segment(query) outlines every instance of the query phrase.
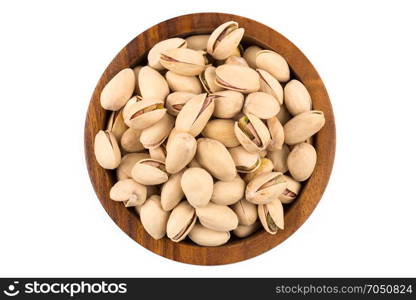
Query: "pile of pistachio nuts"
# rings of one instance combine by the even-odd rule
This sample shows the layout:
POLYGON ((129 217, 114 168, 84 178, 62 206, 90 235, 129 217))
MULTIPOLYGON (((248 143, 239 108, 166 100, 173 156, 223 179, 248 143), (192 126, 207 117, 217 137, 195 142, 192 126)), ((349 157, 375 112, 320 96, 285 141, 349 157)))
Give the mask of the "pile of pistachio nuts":
POLYGON ((171 38, 157 43, 148 53, 147 64, 121 70, 104 87, 100 96, 101 107, 112 112, 106 128, 96 134, 94 148, 96 159, 104 169, 116 169, 117 181, 110 191, 110 198, 136 210, 144 228, 154 239, 168 238, 177 243, 187 237, 200 246, 217 246, 227 243, 232 233, 239 238, 247 237, 262 226, 270 235, 284 229, 284 205, 293 202, 301 190, 301 183, 310 177, 315 167, 317 157, 312 138, 325 124, 323 112, 313 110, 310 94, 300 81, 292 79, 288 63, 279 53, 251 45, 244 50, 240 43, 245 33, 236 22, 230 21, 221 25, 209 35, 195 35, 184 38, 171 38))

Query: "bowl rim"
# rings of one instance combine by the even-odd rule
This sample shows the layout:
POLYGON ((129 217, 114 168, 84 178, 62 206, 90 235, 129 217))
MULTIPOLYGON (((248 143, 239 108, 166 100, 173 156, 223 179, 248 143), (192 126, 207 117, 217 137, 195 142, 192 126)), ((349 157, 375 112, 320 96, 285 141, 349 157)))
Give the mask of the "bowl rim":
POLYGON ((295 45, 282 35, 273 29, 252 19, 232 14, 207 12, 188 14, 172 18, 159 23, 149 28, 138 35, 124 47, 120 51, 113 59, 102 74, 95 88, 90 101, 85 122, 84 137, 84 146, 86 162, 90 179, 96 194, 106 212, 124 232, 143 247, 161 256, 180 262, 199 265, 222 265, 242 261, 259 255, 273 248, 281 243, 294 233, 309 217, 320 200, 329 181, 335 157, 336 137, 335 122, 331 103, 325 87, 319 75, 309 60, 295 45), (289 207, 285 214, 285 229, 275 235, 270 235, 264 231, 260 231, 246 238, 237 240, 218 247, 203 247, 187 242, 174 243, 166 237, 160 240, 153 240, 144 230, 139 219, 132 209, 126 209, 123 204, 109 199, 108 192, 114 179, 114 174, 101 168, 95 160, 93 148, 94 137, 98 128, 103 129, 108 115, 99 105, 99 96, 103 87, 117 72, 126 67, 134 67, 155 43, 168 37, 189 35, 207 32, 228 20, 236 20, 246 31, 244 40, 257 44, 262 47, 274 50, 282 55, 287 60, 293 74, 306 86, 312 98, 313 108, 324 111, 326 121, 325 125, 319 133, 315 135, 314 145, 317 153, 317 164, 312 175, 303 187, 299 196, 289 207))

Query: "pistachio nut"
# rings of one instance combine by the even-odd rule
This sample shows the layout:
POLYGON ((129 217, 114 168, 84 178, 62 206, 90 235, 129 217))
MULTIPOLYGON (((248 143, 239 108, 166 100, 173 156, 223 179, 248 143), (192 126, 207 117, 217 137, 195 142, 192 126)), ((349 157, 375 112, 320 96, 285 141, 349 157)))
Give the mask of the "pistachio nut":
POLYGON ((228 232, 221 232, 209 229, 199 224, 195 224, 195 225, 188 235, 191 240, 195 243, 201 246, 219 246, 225 244, 230 238, 230 233, 228 232))
POLYGON ((222 205, 231 205, 235 203, 239 200, 244 197, 245 187, 245 182, 238 175, 231 181, 218 181, 214 183, 213 189, 213 193, 211 199, 211 201, 217 204, 222 205))
POLYGON ((150 67, 146 66, 141 68, 139 73, 138 82, 141 93, 143 99, 159 99, 164 100, 169 93, 169 87, 167 82, 163 76, 157 71, 150 67))
POLYGON ((134 93, 137 95, 141 95, 140 88, 138 83, 139 73, 142 67, 143 69, 143 66, 142 66, 137 66, 134 68, 133 69, 135 77, 135 86, 134 93))
POLYGON ((238 218, 238 224, 247 226, 255 223, 258 217, 257 209, 256 205, 253 204, 249 202, 244 199, 241 199, 236 203, 231 206, 231 207, 237 216, 238 218))
POLYGON ((243 66, 229 64, 225 64, 216 68, 216 77, 215 81, 217 85, 229 90, 233 90, 244 93, 249 93, 258 91, 260 87, 260 81, 258 73, 254 70, 243 66))
POLYGON ((168 179, 168 175, 165 169, 165 162, 149 158, 147 159, 143 159, 136 163, 132 169, 131 174, 132 172, 132 177, 135 181, 144 185, 157 185, 166 182, 168 179))
POLYGON ((201 224, 206 227, 213 230, 220 231, 227 231, 234 230, 238 225, 238 218, 234 211, 228 206, 215 204, 210 202, 206 205, 202 207, 196 207, 196 213, 201 224))
POLYGON ((268 152, 267 157, 268 158, 273 162, 274 167, 274 171, 284 173, 288 171, 287 163, 287 159, 290 152, 290 151, 289 147, 285 144, 283 144, 282 149, 274 150, 275 151, 268 152))
POLYGON ((284 104, 280 106, 280 110, 276 117, 277 117, 281 124, 284 125, 289 119, 290 121, 291 116, 287 109, 285 104, 284 104))
POLYGON ((269 119, 277 115, 280 109, 280 105, 274 97, 266 93, 262 92, 253 92, 248 95, 245 100, 243 112, 246 114, 252 114, 256 116, 261 119, 269 119))
POLYGON ((121 159, 121 153, 116 139, 111 132, 107 131, 100 130, 95 137, 94 144, 94 151, 96 159, 100 166, 106 169, 113 169, 117 168, 120 163, 121 159))
POLYGON ((140 208, 140 216, 141 222, 144 228, 149 235, 153 238, 157 240, 163 238, 166 233, 166 229, 169 216, 169 212, 164 211, 161 206, 160 196, 154 195, 145 201, 145 202, 140 208))
POLYGON ((128 110, 126 114, 127 118, 125 120, 126 124, 130 127, 137 130, 141 130, 153 125, 162 119, 166 115, 166 110, 163 105, 165 101, 158 99, 147 99, 135 103, 129 106, 128 110))
POLYGON ((215 73, 216 68, 212 66, 208 66, 199 76, 199 79, 202 84, 202 85, 207 93, 214 93, 220 91, 225 89, 217 85, 215 81, 216 77, 216 71, 215 73))
POLYGON ((185 201, 183 201, 177 206, 173 209, 169 217, 167 224, 167 236, 174 242, 178 242, 186 238, 188 234, 194 226, 197 218, 195 213, 195 209, 185 201))
POLYGON ((236 137, 234 131, 234 121, 226 119, 215 119, 208 122, 202 132, 203 137, 214 139, 220 141, 224 146, 229 147, 237 147, 240 143, 236 137))
POLYGON ((150 67, 159 71, 164 69, 160 62, 160 58, 161 52, 169 49, 180 48, 186 48, 187 46, 187 41, 181 38, 170 38, 157 43, 151 49, 148 54, 148 63, 150 67))
POLYGON ((132 178, 131 173, 131 171, 134 165, 139 161, 146 158, 149 158, 149 154, 142 152, 144 153, 129 153, 125 155, 121 158, 121 160, 120 164, 117 169, 117 179, 120 180, 131 178, 132 178))
POLYGON ((314 169, 316 164, 317 156, 315 149, 313 146, 307 143, 300 143, 295 146, 292 150, 288 156, 287 163, 288 168, 290 173, 295 180, 300 181, 304 181, 308 179, 311 175, 314 169))
POLYGON ((187 43, 187 48, 195 50, 201 50, 205 51, 207 48, 207 43, 210 35, 193 35, 191 36, 190 36, 185 39, 187 43))
POLYGON ((290 72, 288 64, 284 58, 279 54, 273 51, 269 50, 262 50, 256 53, 256 64, 257 68, 262 69, 268 72, 273 76, 280 82, 287 82, 290 78, 290 72))
POLYGON ((238 173, 250 173, 255 171, 260 165, 260 157, 258 153, 248 152, 244 147, 241 146, 235 147, 229 150, 235 164, 238 173))
POLYGON ((211 198, 213 191, 213 179, 209 173, 205 170, 201 168, 189 168, 183 173, 181 180, 181 186, 186 198, 191 205, 196 208, 201 207, 207 205, 211 198))
POLYGON ((248 63, 247 62, 243 57, 239 56, 233 56, 235 55, 228 57, 225 62, 225 64, 232 64, 241 66, 248 67, 248 63))
POLYGON ((198 94, 202 93, 202 89, 201 84, 197 76, 186 76, 175 73, 171 71, 167 71, 165 75, 168 84, 171 90, 175 92, 187 92, 189 93, 198 94))
POLYGON ((207 45, 207 52, 213 56, 216 60, 222 60, 227 58, 232 55, 235 50, 238 46, 244 34, 244 28, 238 28, 238 23, 233 21, 229 21, 221 25, 214 30, 211 34, 208 40, 207 45))
POLYGON ((325 122, 324 114, 320 111, 312 110, 299 114, 295 116, 284 125, 284 129, 285 141, 288 145, 292 145, 297 144, 303 142, 316 133, 324 126, 325 122))
POLYGON ((288 110, 293 116, 297 115, 304 112, 310 111, 312 107, 312 102, 311 97, 308 91, 304 85, 300 81, 293 79, 286 84, 284 89, 284 93, 285 103, 288 110))
POLYGON ((113 111, 110 116, 107 126, 107 130, 112 133, 118 142, 119 142, 123 134, 128 128, 124 122, 124 120, 123 115, 121 110, 117 111, 113 111))
POLYGON ((158 160, 163 161, 165 162, 167 153, 165 148, 164 144, 161 145, 155 148, 149 148, 149 153, 151 158, 154 159, 158 160))
POLYGON ((172 115, 172 116, 176 116, 178 115, 180 111, 187 102, 197 94, 195 94, 187 92, 175 92, 170 94, 169 94, 166 100, 166 106, 168 113, 172 115))
POLYGON ((144 129, 143 130, 140 136, 140 141, 146 149, 154 148, 158 147, 163 143, 170 133, 174 125, 174 118, 168 114, 164 114, 164 116, 156 123, 151 126, 144 129))
POLYGON ((210 118, 214 110, 214 97, 210 95, 205 94, 201 94, 194 97, 187 102, 180 111, 176 119, 175 128, 180 132, 187 132, 194 136, 194 137, 200 134, 210 118))
POLYGON ((197 144, 195 138, 191 135, 187 133, 176 133, 169 145, 166 158, 166 169, 168 173, 173 174, 177 173, 187 166, 194 157, 197 149, 197 144))
POLYGON ((233 232, 234 235, 240 238, 244 238, 249 236, 255 232, 257 231, 260 226, 260 222, 256 221, 254 224, 246 226, 244 225, 239 225, 233 232))
POLYGON ((258 52, 262 50, 260 47, 256 46, 249 46, 244 52, 243 57, 251 68, 255 69, 257 68, 256 61, 256 57, 258 52))
POLYGON ((146 187, 138 183, 131 179, 126 179, 118 181, 114 186, 110 189, 110 198, 115 201, 123 201, 126 207, 131 207, 141 205, 145 202, 147 195, 147 191, 146 187))
POLYGON ((266 157, 267 153, 267 150, 263 150, 259 152, 260 157, 262 158, 266 157))
POLYGON ((235 134, 237 138, 245 149, 250 152, 259 152, 263 150, 267 147, 270 142, 270 134, 267 128, 263 122, 259 118, 251 114, 247 114, 235 122, 234 126, 235 134))
POLYGON ((282 148, 284 141, 284 132, 282 124, 279 121, 276 117, 274 117, 267 120, 267 126, 269 130, 271 136, 271 140, 267 148, 270 151, 279 150, 282 148))
POLYGON ((272 172, 274 167, 272 162, 270 159, 266 158, 260 158, 260 163, 258 168, 253 172, 245 174, 244 179, 245 182, 247 183, 251 181, 252 179, 261 174, 266 173, 272 172))
POLYGON ((283 174, 279 172, 271 172, 269 173, 264 173, 257 176, 248 183, 245 191, 246 200, 254 204, 265 204, 270 202, 278 198, 281 193, 285 190, 287 186, 287 182, 283 176, 283 174))
POLYGON ((231 181, 236 177, 237 173, 235 165, 230 153, 223 144, 216 140, 207 138, 199 138, 197 141, 197 148, 196 157, 198 162, 213 176, 220 180, 225 181, 231 181))
POLYGON ((166 211, 172 210, 182 199, 184 195, 181 185, 181 179, 184 171, 171 175, 168 180, 168 181, 163 184, 161 190, 161 204, 162 208, 166 211))
POLYGON ((121 148, 125 151, 128 152, 139 152, 145 149, 144 148, 144 147, 140 141, 140 137, 142 132, 141 130, 136 130, 132 128, 128 128, 121 138, 120 143, 121 148))
POLYGON ((130 124, 128 118, 128 114, 129 110, 133 104, 138 103, 136 102, 142 101, 142 98, 139 96, 136 95, 129 99, 122 110, 122 113, 123 119, 126 125, 129 127, 130 124))
POLYGON ((215 104, 214 113, 213 111, 213 116, 219 118, 232 118, 238 114, 241 110, 243 106, 244 101, 244 97, 242 93, 234 91, 227 90, 225 91, 221 91, 211 94, 215 96, 214 100, 215 104))
POLYGON ((167 69, 173 72, 181 75, 190 76, 199 75, 205 68, 205 62, 204 55, 199 51, 183 48, 176 48, 162 51, 160 58, 160 63, 167 69))
POLYGON ((278 102, 281 106, 283 103, 284 95, 284 91, 281 85, 278 80, 265 70, 257 69, 257 73, 259 74, 260 80, 260 91, 272 95, 278 102))
POLYGON ((289 176, 283 175, 285 179, 288 183, 286 188, 283 192, 279 197, 280 201, 284 204, 288 204, 294 201, 297 196, 301 188, 301 184, 300 183, 289 176))
POLYGON ((115 75, 104 87, 101 92, 100 97, 100 102, 102 107, 107 110, 116 111, 120 110, 126 103, 131 97, 134 91, 135 85, 135 76, 133 70, 129 68, 125 68, 115 75))
POLYGON ((258 206, 258 215, 262 225, 267 232, 271 234, 276 234, 279 229, 284 230, 284 212, 282 204, 279 199, 272 200, 272 202, 258 206))

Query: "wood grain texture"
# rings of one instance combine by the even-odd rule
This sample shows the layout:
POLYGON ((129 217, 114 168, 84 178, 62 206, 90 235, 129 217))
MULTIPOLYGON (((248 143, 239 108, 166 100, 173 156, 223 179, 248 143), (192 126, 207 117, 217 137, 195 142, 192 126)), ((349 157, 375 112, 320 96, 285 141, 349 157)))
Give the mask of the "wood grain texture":
POLYGON ((271 249, 285 240, 297 230, 310 215, 320 200, 327 184, 332 170, 335 153, 336 137, 334 117, 330 101, 326 89, 315 68, 298 48, 283 36, 274 30, 256 21, 239 16, 219 13, 199 13, 177 17, 155 25, 136 37, 118 53, 101 76, 91 98, 87 114, 85 126, 85 152, 87 165, 92 184, 98 197, 104 208, 116 224, 129 236, 144 247, 155 253, 170 259, 185 263, 201 265, 216 265, 232 263, 248 259, 271 249), (161 40, 176 36, 186 36, 197 33, 206 33, 210 32, 219 25, 230 20, 238 22, 246 30, 244 44, 256 44, 264 48, 273 50, 281 54, 287 61, 291 69, 292 75, 303 83, 311 94, 314 109, 324 111, 326 123, 322 130, 315 136, 315 146, 317 153, 317 164, 314 172, 303 188, 296 201, 286 208, 285 215, 285 229, 276 235, 271 235, 262 230, 245 239, 234 239, 225 245, 218 247, 201 247, 186 241, 179 243, 173 243, 167 237, 156 241, 149 236, 143 228, 138 217, 132 209, 126 209, 122 203, 109 200, 109 191, 115 180, 114 172, 106 171, 99 166, 95 159, 93 151, 93 143, 96 133, 103 127, 109 115, 100 107, 99 96, 104 85, 120 70, 127 67, 133 67, 143 60, 152 46, 161 40))

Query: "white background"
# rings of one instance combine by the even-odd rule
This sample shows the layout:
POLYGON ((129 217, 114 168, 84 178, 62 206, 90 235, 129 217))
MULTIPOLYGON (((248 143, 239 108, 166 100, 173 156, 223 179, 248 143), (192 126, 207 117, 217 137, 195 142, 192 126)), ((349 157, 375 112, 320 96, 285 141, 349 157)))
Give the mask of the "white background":
POLYGON ((416 218, 415 173, 416 166, 415 121, 416 19, 411 1, 392 2, 370 1, 179 1, 2 1, 0 5, 0 124, 1 132, 0 165, 0 276, 280 276, 416 276, 415 243, 416 218), (86 169, 83 148, 83 128, 87 105, 98 78, 116 53, 135 36, 156 23, 181 14, 203 11, 217 11, 233 13, 255 19, 279 31, 297 45, 313 63, 324 80, 334 107, 337 129, 337 150, 334 170, 328 187, 317 209, 301 228, 283 244, 258 257, 244 262, 218 267, 201 267, 182 264, 162 258, 146 250, 125 235, 109 218, 94 194, 86 169))

